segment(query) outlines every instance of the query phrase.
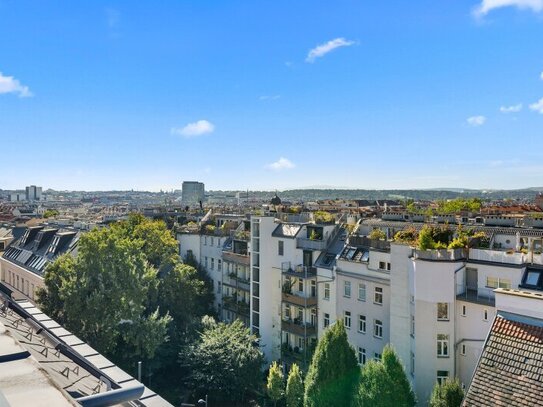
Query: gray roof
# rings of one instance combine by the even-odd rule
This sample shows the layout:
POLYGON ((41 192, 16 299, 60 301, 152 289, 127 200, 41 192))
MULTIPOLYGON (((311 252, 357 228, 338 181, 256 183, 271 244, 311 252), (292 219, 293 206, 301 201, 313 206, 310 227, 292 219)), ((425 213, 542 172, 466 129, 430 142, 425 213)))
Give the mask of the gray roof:
POLYGON ((124 393, 126 398, 122 405, 135 406, 170 406, 172 405, 144 386, 94 349, 51 319, 28 301, 15 302, 0 291, 0 314, 0 392, 15 405, 42 405, 35 399, 45 392, 51 397, 49 405, 74 405, 81 402, 84 397, 93 397, 109 398, 116 393, 124 393), (36 382, 40 383, 40 391, 35 393, 36 382), (1 372, 10 372, 6 377, 1 372))
POLYGON ((500 311, 496 317, 485 344, 471 384, 463 402, 463 406, 543 406, 543 320, 534 318, 522 317, 500 311))
POLYGON ((289 238, 294 238, 302 228, 302 226, 303 225, 299 224, 279 223, 275 230, 273 231, 272 236, 276 237, 289 238))

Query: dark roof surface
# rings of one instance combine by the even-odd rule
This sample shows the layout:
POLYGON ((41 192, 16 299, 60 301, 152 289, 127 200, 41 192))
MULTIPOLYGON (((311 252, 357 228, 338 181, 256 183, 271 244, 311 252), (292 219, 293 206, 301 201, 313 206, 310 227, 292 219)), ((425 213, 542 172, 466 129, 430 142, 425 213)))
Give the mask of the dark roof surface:
POLYGON ((486 342, 472 381, 462 406, 543 406, 543 321, 539 319, 515 316, 501 311, 496 317, 486 342))

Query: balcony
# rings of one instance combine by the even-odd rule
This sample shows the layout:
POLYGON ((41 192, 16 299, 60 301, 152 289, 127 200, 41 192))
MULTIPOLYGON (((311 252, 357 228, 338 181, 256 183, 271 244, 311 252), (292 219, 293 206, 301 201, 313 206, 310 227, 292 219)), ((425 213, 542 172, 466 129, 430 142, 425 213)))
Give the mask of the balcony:
POLYGON ((317 296, 312 297, 308 296, 307 297, 300 295, 283 292, 282 295, 282 301, 285 302, 302 307, 315 307, 317 304, 317 296))
POLYGON ((222 257, 223 261, 241 264, 248 266, 249 266, 250 262, 250 258, 248 254, 241 254, 235 253, 232 251, 223 251, 222 253, 222 257))
POLYGON ((248 317, 250 313, 250 308, 249 304, 243 301, 237 301, 235 297, 229 296, 227 296, 223 298, 223 306, 224 308, 234 312, 248 317))
POLYGON ((312 239, 300 237, 296 239, 296 246, 298 249, 323 251, 326 249, 327 245, 327 241, 323 240, 312 239))
POLYGON ((431 261, 459 261, 467 258, 465 249, 435 249, 431 250, 414 250, 414 257, 415 259, 431 261))
POLYGON ((506 251, 483 249, 469 249, 469 259, 472 260, 487 262, 494 262, 498 263, 515 264, 519 265, 522 264, 527 263, 531 260, 531 255, 519 252, 510 251, 506 251))
POLYGON ((317 271, 316 267, 299 265, 292 267, 290 262, 282 263, 281 270, 283 274, 298 278, 312 278, 316 277, 317 271))
POLYGON ((493 289, 483 288, 481 287, 477 288, 475 287, 471 288, 465 285, 457 285, 457 300, 470 302, 495 307, 495 298, 494 294, 493 289))
POLYGON ((282 320, 281 329, 286 332, 287 332, 304 337, 308 336, 312 336, 316 335, 316 329, 315 325, 310 324, 301 322, 296 319, 292 320, 292 319, 288 320, 284 319, 282 320))
POLYGON ((232 272, 228 274, 225 273, 223 276, 223 284, 226 284, 230 286, 238 288, 245 291, 250 291, 250 281, 237 275, 233 272, 232 272))

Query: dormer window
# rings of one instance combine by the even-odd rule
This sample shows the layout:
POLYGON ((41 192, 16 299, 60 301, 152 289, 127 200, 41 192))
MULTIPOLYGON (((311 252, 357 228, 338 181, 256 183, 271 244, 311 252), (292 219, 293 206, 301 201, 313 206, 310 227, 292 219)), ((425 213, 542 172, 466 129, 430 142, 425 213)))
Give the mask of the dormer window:
POLYGON ((56 252, 57 248, 60 238, 59 236, 55 236, 49 248, 47 253, 49 254, 53 254, 56 252))
POLYGON ((521 288, 526 288, 530 289, 543 290, 543 269, 528 268, 524 274, 522 281, 521 288))

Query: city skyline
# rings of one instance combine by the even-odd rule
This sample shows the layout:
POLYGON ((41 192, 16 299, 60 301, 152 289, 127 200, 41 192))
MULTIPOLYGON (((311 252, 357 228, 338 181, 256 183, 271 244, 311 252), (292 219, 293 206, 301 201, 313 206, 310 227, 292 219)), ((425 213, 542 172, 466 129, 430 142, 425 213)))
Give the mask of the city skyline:
POLYGON ((203 181, 209 190, 284 190, 319 185, 366 189, 423 189, 438 188, 515 189, 540 186, 542 170, 539 132, 543 122, 543 44, 534 40, 543 34, 543 0, 466 0, 409 4, 363 4, 348 0, 329 6, 304 2, 247 3, 238 1, 185 4, 167 2, 158 7, 149 2, 134 4, 125 1, 85 4, 0 1, 0 27, 2 59, 0 66, 0 131, 3 143, 3 160, 9 170, 0 175, 1 189, 17 189, 33 184, 60 190, 141 190, 180 189, 183 178, 203 181))

